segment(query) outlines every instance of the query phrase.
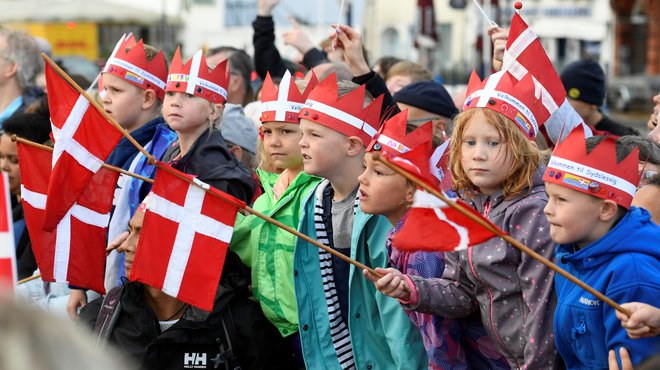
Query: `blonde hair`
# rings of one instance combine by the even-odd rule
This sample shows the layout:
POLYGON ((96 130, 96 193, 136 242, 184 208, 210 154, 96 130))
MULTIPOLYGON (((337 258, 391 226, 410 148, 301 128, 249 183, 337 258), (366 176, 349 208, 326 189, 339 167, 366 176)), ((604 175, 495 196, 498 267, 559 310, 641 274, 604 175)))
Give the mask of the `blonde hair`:
POLYGON ((431 80, 432 78, 430 71, 420 64, 409 61, 400 61, 391 66, 387 73, 386 80, 394 76, 408 76, 411 78, 411 82, 415 82, 427 80, 431 80))
POLYGON ((512 156, 512 163, 507 172, 504 182, 501 184, 505 198, 509 199, 530 190, 533 184, 533 178, 544 159, 544 153, 518 129, 514 122, 502 114, 486 108, 473 108, 459 114, 454 121, 455 125, 450 144, 450 166, 453 177, 453 189, 458 192, 464 191, 466 194, 478 190, 470 180, 465 172, 461 163, 462 153, 462 143, 465 130, 471 120, 477 112, 481 112, 488 123, 495 127, 500 137, 505 156, 512 156))

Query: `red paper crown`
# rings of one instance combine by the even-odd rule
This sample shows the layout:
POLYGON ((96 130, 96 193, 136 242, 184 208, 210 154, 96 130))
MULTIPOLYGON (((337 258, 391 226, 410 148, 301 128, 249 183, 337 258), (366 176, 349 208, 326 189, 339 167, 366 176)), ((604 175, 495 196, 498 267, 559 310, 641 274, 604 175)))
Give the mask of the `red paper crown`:
POLYGON ((227 98, 227 90, 230 78, 228 71, 226 59, 219 64, 210 72, 201 50, 199 51, 183 65, 179 47, 177 48, 170 67, 170 72, 167 78, 166 92, 182 92, 201 97, 214 103, 224 103, 227 98))
POLYGON ((360 138, 366 147, 376 133, 379 126, 381 109, 383 98, 382 94, 366 107, 364 106, 366 87, 362 85, 339 98, 336 75, 333 73, 314 88, 309 95, 306 101, 305 106, 300 112, 299 117, 321 124, 348 136, 355 136, 360 138))
POLYGON ((113 74, 142 89, 153 89, 156 93, 159 99, 163 99, 165 91, 165 81, 167 77, 167 63, 161 50, 151 61, 147 62, 142 38, 136 43, 132 34, 128 36, 124 35, 117 44, 111 56, 106 63, 103 72, 113 74))
POLYGON ((547 110, 540 99, 536 97, 536 91, 533 78, 528 74, 519 81, 509 73, 504 70, 493 74, 481 81, 477 74, 473 71, 468 84, 467 95, 463 108, 465 110, 478 107, 487 108, 504 115, 514 122, 531 141, 537 136, 540 127, 549 117, 547 110))
POLYGON ((404 110, 384 122, 368 146, 367 151, 379 150, 383 155, 392 156, 396 156, 405 153, 426 142, 432 142, 433 132, 432 122, 428 122, 407 135, 407 123, 408 111, 404 110))
POLYGON ((579 125, 561 143, 557 144, 545 172, 544 181, 553 183, 604 199, 609 199, 628 209, 631 203, 641 176, 638 170, 639 152, 637 148, 621 162, 617 164, 616 145, 616 139, 607 137, 587 154, 583 127, 579 125))
POLYGON ((264 82, 261 94, 261 122, 276 121, 280 122, 299 123, 299 112, 304 106, 306 100, 311 91, 319 83, 313 71, 305 91, 301 93, 289 71, 287 69, 278 87, 273 82, 268 72, 264 82))

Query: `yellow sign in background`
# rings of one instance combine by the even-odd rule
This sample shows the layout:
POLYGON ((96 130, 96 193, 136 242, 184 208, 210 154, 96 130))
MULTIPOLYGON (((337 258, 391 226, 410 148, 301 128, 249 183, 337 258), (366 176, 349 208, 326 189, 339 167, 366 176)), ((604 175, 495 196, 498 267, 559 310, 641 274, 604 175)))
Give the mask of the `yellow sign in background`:
POLYGON ((17 22, 8 24, 9 28, 22 30, 34 36, 41 37, 49 41, 53 48, 52 55, 58 57, 63 56, 80 55, 92 60, 98 58, 99 43, 98 36, 97 24, 89 22, 17 22))

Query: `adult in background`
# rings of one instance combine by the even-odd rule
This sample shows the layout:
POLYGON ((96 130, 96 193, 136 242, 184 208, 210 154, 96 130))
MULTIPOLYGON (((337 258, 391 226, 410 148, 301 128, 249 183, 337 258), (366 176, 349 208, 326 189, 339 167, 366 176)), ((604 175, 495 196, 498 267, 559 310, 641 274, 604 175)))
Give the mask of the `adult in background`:
POLYGON ((568 65, 564 68, 560 75, 563 84, 566 91, 569 102, 576 111, 582 118, 587 125, 591 127, 595 135, 608 135, 618 137, 626 135, 640 135, 637 131, 622 124, 611 120, 608 116, 604 115, 600 108, 604 102, 606 94, 606 80, 604 71, 597 62, 590 60, 579 60, 568 65))
POLYGON ((209 68, 214 68, 223 60, 228 59, 229 70, 231 74, 226 103, 244 106, 254 100, 254 93, 251 82, 251 76, 254 69, 250 56, 243 50, 228 46, 223 46, 210 49, 206 54, 206 58, 209 68))
POLYGON ((21 112, 43 94, 35 85, 36 76, 43 70, 43 64, 39 55, 39 48, 34 38, 23 32, 0 28, 0 129, 3 122, 13 115, 21 112))
POLYGON ((400 110, 408 109, 408 122, 418 127, 429 121, 432 121, 433 127, 433 135, 442 143, 449 135, 450 127, 452 118, 459 113, 455 105, 451 96, 443 85, 434 81, 421 81, 407 85, 394 94, 394 99, 400 110))

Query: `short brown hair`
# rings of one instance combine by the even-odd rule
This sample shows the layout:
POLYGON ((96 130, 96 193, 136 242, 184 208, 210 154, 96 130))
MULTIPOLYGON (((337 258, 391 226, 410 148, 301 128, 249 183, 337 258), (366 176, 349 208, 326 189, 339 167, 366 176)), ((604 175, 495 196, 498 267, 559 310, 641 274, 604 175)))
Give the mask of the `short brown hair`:
POLYGON ((461 164, 463 135, 468 124, 477 112, 482 112, 487 122, 495 127, 500 137, 506 156, 513 155, 513 162, 502 185, 504 196, 507 199, 520 195, 523 191, 531 189, 533 182, 533 178, 544 159, 544 154, 533 142, 528 139, 512 120, 497 112, 486 108, 473 108, 459 114, 455 119, 455 125, 450 144, 450 166, 453 177, 453 189, 458 192, 465 191, 466 193, 478 190, 468 177, 461 164))
POLYGON ((401 75, 410 76, 412 81, 415 82, 427 80, 431 80, 432 78, 430 71, 421 65, 410 61, 401 61, 396 63, 391 67, 387 73, 386 80, 394 76, 401 75))

